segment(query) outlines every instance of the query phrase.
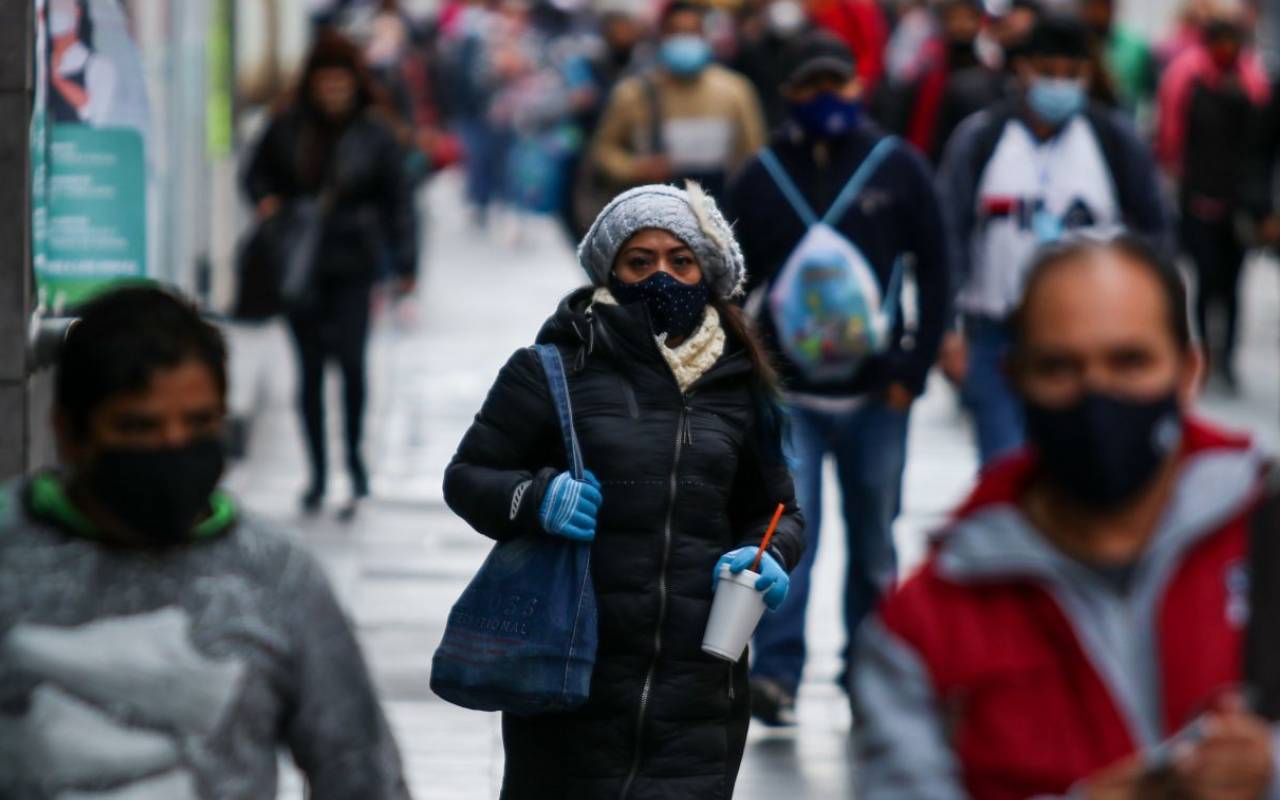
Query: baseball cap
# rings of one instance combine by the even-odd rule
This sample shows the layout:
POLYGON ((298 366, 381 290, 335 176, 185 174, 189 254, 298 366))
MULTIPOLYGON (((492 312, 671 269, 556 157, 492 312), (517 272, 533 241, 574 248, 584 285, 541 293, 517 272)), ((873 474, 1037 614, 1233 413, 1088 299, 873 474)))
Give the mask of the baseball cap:
POLYGON ((853 77, 856 72, 856 58, 848 46, 834 35, 825 31, 810 31, 799 36, 784 50, 781 62, 784 87, 799 85, 819 74, 833 74, 845 79, 853 77))

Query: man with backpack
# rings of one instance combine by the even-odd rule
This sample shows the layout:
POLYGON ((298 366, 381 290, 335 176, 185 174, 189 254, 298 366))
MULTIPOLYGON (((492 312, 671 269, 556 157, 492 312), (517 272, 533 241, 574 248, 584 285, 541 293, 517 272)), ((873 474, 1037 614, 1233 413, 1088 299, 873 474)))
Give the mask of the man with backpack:
MULTIPOLYGON (((798 39, 786 53, 783 90, 792 117, 760 155, 747 164, 730 189, 729 206, 751 273, 748 306, 777 355, 787 392, 793 469, 812 544, 817 542, 820 527, 822 466, 828 452, 836 457, 848 540, 849 563, 844 608, 850 642, 860 621, 895 577, 896 561, 890 527, 899 510, 909 409, 923 389, 944 328, 950 298, 942 219, 923 157, 894 138, 883 138, 862 123, 861 87, 852 51, 830 33, 812 32, 798 39), (916 285, 916 315, 909 333, 904 329, 898 296, 909 275, 916 285)), ((757 629, 752 711, 767 724, 794 724, 794 700, 804 666, 806 607, 816 545, 811 545, 792 573, 791 599, 757 629)))
POLYGON ((952 227, 959 330, 947 336, 942 368, 961 388, 962 399, 974 417, 981 462, 986 465, 1019 448, 1024 440, 1022 408, 1005 380, 1002 363, 1009 343, 1008 318, 1021 292, 1027 266, 1038 248, 1071 232, 1129 229, 1155 239, 1166 235, 1166 219, 1152 158, 1121 115, 1089 106, 1090 44, 1087 29, 1076 19, 1048 16, 1038 21, 1015 65, 1022 89, 1018 99, 971 116, 958 128, 946 150, 939 172, 940 193, 952 227))

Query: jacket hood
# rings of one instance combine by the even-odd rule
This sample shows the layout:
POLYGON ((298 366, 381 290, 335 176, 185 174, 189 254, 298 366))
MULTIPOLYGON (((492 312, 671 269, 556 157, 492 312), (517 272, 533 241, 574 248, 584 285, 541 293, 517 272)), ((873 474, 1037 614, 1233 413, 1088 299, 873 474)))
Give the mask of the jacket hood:
MULTIPOLYGON (((976 489, 934 540, 935 554, 941 573, 958 580, 1034 576, 1051 569, 1054 562, 1062 557, 1043 537, 1034 532, 1017 503, 1038 473, 1038 459, 1028 450, 997 463, 982 476, 976 489)), ((1219 526, 1245 511, 1257 494, 1267 460, 1248 438, 1228 433, 1190 416, 1184 421, 1178 478, 1173 498, 1162 519, 1152 548, 1183 550, 1216 530, 1219 526)))
POLYGON ((643 304, 609 306, 592 303, 595 287, 583 287, 572 292, 561 300, 556 310, 543 325, 535 341, 540 344, 554 344, 571 352, 577 351, 576 368, 580 368, 588 355, 600 355, 625 361, 646 360, 661 362, 661 357, 656 348, 647 312, 643 304))
POLYGON ((594 289, 590 287, 582 287, 571 292, 560 300, 555 310, 542 325, 536 338, 537 344, 554 344, 565 347, 573 347, 590 342, 589 326, 590 316, 587 312, 594 289))

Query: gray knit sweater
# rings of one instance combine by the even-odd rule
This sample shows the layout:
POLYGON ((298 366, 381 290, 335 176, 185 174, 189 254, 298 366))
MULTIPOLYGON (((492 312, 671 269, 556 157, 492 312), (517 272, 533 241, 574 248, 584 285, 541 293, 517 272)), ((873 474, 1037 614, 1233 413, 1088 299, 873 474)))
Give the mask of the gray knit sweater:
POLYGON ((0 486, 0 797, 20 799, 126 797, 136 800, 260 800, 276 796, 278 748, 289 748, 318 800, 407 799, 398 755, 355 639, 320 567, 299 545, 251 516, 241 516, 215 535, 161 552, 108 547, 81 532, 32 494, 26 481, 0 486))

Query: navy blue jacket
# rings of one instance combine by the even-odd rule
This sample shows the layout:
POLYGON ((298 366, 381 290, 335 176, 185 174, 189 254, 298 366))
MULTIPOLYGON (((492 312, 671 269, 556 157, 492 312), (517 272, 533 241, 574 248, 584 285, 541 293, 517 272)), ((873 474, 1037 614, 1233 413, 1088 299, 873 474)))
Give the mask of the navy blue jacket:
MULTIPOLYGON (((929 369, 935 360, 949 311, 951 291, 943 222, 927 162, 909 145, 904 143, 881 164, 843 218, 834 227, 859 248, 877 274, 882 291, 887 287, 898 256, 909 256, 917 292, 917 323, 909 336, 899 330, 886 354, 870 358, 847 383, 812 383, 780 353, 768 310, 760 314, 760 329, 775 355, 787 391, 829 397, 847 397, 882 392, 890 383, 901 383, 917 394, 923 391, 929 369)), ((771 284, 807 229, 757 157, 746 164, 732 184, 727 199, 727 210, 745 255, 749 275, 748 292, 771 284)), ((776 133, 770 147, 817 215, 823 215, 883 134, 864 127, 827 144, 825 159, 820 163, 817 149, 789 126, 776 133)))

